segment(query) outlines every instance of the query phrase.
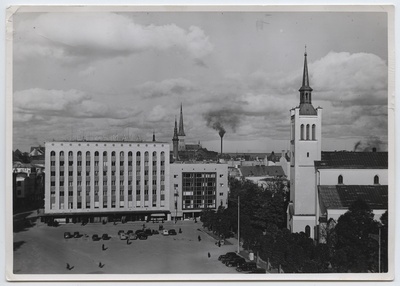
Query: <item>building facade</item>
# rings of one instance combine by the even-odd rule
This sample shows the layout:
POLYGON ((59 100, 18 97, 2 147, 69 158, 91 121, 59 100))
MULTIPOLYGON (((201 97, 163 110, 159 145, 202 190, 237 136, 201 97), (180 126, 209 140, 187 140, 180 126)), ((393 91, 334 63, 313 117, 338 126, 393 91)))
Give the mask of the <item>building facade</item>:
POLYGON ((157 142, 89 142, 84 141, 80 142, 47 142, 45 168, 47 173, 45 183, 45 214, 63 216, 74 215, 73 220, 89 219, 90 221, 107 220, 112 216, 127 216, 133 219, 143 219, 155 214, 164 214, 167 220, 169 213, 170 203, 168 194, 169 178, 169 144, 157 142))
POLYGON ((197 218, 204 209, 211 209, 216 211, 220 205, 227 208, 229 187, 228 186, 228 164, 206 163, 175 163, 170 165, 170 201, 173 201, 171 212, 172 217, 179 219, 197 218))

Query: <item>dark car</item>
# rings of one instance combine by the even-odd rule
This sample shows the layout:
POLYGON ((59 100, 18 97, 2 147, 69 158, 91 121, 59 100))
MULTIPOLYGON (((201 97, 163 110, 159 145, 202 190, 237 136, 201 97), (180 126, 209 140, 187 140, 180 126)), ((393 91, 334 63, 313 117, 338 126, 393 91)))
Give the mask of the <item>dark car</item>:
POLYGON ((159 231, 153 229, 152 232, 153 235, 155 235, 159 234, 159 231))
POLYGON ((125 233, 128 235, 129 235, 134 232, 133 231, 133 230, 129 230, 125 233))
POLYGON ((170 229, 168 232, 169 235, 177 235, 176 231, 174 230, 176 229, 170 229))
POLYGON ((64 238, 67 239, 72 238, 73 237, 70 232, 64 232, 64 238))
POLYGON ((147 240, 148 237, 147 234, 146 234, 143 232, 139 233, 138 232, 137 236, 139 240, 147 240))
POLYGON ((137 231, 136 229, 135 234, 143 233, 145 232, 141 229, 138 230, 137 231))
POLYGON ((232 255, 221 258, 221 259, 220 261, 224 264, 226 264, 226 262, 232 259, 237 258, 242 258, 236 254, 234 255, 232 255))
POLYGON ((124 230, 119 230, 118 233, 119 236, 121 233, 124 233, 124 230))
POLYGON ((255 269, 254 269, 248 273, 266 273, 266 270, 262 268, 257 268, 255 269))
POLYGON ((103 240, 109 240, 111 237, 107 234, 103 234, 102 237, 103 240))
POLYGON ((257 264, 254 262, 247 262, 242 264, 238 266, 237 265, 236 271, 240 272, 247 271, 251 271, 257 268, 257 264))
POLYGON ((94 241, 99 241, 101 239, 97 234, 93 234, 92 239, 94 241))
POLYGON ((240 257, 238 258, 233 258, 229 260, 225 263, 226 266, 233 267, 233 266, 236 267, 240 265, 245 263, 246 262, 244 258, 240 257))
POLYGON ((226 254, 222 255, 221 254, 218 258, 218 260, 222 260, 220 259, 231 256, 234 256, 238 255, 234 252, 227 252, 226 254))
POLYGON ((74 232, 74 233, 73 237, 76 238, 80 238, 82 235, 78 232, 74 232))
POLYGON ((152 234, 152 230, 151 229, 147 229, 143 232, 148 236, 151 236, 152 234))

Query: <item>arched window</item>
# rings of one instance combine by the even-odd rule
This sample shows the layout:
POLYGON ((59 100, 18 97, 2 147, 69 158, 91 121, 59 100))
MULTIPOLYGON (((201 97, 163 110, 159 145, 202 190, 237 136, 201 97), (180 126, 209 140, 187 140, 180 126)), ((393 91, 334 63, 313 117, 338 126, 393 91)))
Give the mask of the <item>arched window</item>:
POLYGON ((62 151, 61 150, 59 155, 61 156, 59 157, 64 156, 64 152, 62 151))
POLYGON ((132 152, 130 150, 128 153, 128 157, 132 157, 132 152))
POLYGON ((69 151, 68 154, 69 157, 73 156, 73 152, 71 151, 69 151))
POLYGON ((124 152, 122 150, 120 153, 120 157, 123 157, 124 156, 124 152))
POLYGON ((140 151, 137 151, 136 156, 138 157, 142 156, 141 155, 140 151))
POLYGON ((307 159, 309 156, 309 152, 307 152, 307 159))
POLYGON ((305 233, 307 237, 310 237, 310 230, 311 230, 309 225, 308 224, 305 228, 305 233))
POLYGON ((344 176, 340 175, 338 177, 338 184, 343 184, 343 177, 344 176))
POLYGON ((82 152, 80 151, 78 151, 77 154, 78 158, 80 156, 82 156, 82 152))
POLYGON ((97 150, 95 153, 96 158, 97 157, 99 156, 99 152, 97 150))
POLYGON ((306 140, 310 140, 310 126, 311 125, 307 124, 306 129, 306 140))
POLYGON ((115 157, 115 151, 112 152, 112 157, 115 157))
POLYGON ((374 184, 379 184, 379 177, 380 176, 376 175, 374 177, 374 184))
POLYGON ((157 154, 155 150, 152 155, 154 157, 156 157, 157 154))
POLYGON ((53 156, 55 156, 56 152, 55 154, 55 151, 51 151, 50 155, 53 156))
POLYGON ((90 156, 90 152, 88 151, 86 152, 86 156, 90 157, 88 156, 90 156))
POLYGON ((304 140, 304 124, 302 124, 300 130, 300 140, 304 140))
POLYGON ((314 123, 312 126, 312 140, 316 140, 316 126, 314 123))
POLYGON ((103 157, 106 157, 107 155, 107 151, 104 151, 103 153, 103 157))

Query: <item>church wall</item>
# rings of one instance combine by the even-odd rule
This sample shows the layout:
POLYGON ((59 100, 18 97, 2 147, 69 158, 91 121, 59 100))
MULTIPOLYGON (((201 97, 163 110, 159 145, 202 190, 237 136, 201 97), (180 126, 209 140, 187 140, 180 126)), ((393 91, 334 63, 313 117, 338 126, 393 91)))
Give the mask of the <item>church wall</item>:
POLYGON ((343 178, 343 185, 374 185, 374 176, 378 175, 380 185, 388 185, 388 169, 318 169, 319 177, 319 185, 338 185, 338 177, 341 175, 343 178))

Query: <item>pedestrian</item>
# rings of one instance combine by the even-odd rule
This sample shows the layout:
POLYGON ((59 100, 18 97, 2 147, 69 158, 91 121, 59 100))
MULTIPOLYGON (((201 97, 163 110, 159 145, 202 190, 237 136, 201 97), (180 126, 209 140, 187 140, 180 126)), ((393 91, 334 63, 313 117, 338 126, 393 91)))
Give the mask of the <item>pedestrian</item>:
POLYGON ((127 245, 130 245, 131 244, 129 238, 127 240, 127 245))
POLYGON ((212 257, 211 256, 209 251, 208 254, 208 258, 212 257))
POLYGON ((182 233, 182 231, 180 227, 179 229, 179 233, 182 233))
POLYGON ((198 239, 199 243, 201 240, 201 236, 199 234, 198 239))
POLYGON ((103 245, 102 243, 102 249, 103 251, 106 250, 105 247, 104 243, 103 245))
POLYGON ((218 244, 218 246, 221 247, 221 241, 219 239, 218 244))

